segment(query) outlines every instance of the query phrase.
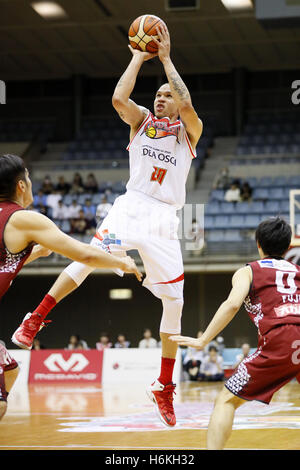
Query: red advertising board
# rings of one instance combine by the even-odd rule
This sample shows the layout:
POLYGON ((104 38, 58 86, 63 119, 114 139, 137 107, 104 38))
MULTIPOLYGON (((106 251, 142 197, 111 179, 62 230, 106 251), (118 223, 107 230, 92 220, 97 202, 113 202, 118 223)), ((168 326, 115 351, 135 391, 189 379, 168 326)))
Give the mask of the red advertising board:
POLYGON ((77 350, 73 351, 65 350, 41 350, 31 352, 30 368, 29 373, 29 383, 101 383, 102 379, 103 351, 93 350, 77 350))

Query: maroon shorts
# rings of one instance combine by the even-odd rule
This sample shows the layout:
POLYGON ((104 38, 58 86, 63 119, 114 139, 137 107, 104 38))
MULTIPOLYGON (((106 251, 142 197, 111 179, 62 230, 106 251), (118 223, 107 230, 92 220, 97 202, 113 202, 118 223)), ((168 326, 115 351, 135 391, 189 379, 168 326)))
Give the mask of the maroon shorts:
POLYGON ((8 394, 5 387, 5 380, 4 376, 5 372, 14 369, 18 367, 18 363, 12 358, 4 346, 0 343, 0 401, 7 401, 7 396, 8 394))
POLYGON ((258 345, 258 349, 251 355, 242 361, 233 374, 225 383, 226 388, 235 395, 246 400, 257 400, 267 404, 270 402, 274 393, 295 377, 300 383, 300 325, 288 324, 274 328, 261 338, 258 345))

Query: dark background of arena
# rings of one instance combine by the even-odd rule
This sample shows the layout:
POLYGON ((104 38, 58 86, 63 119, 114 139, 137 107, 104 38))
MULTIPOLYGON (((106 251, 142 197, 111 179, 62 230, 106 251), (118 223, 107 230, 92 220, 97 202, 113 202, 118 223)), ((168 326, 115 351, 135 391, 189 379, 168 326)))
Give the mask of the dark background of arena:
MULTIPOLYGON (((127 29, 134 18, 149 12, 163 18, 169 27, 172 42, 171 57, 190 90, 194 105, 206 128, 213 129, 207 147, 199 150, 200 160, 193 164, 193 186, 188 193, 188 202, 201 203, 205 172, 209 167, 216 139, 234 137, 238 146, 248 123, 260 122, 264 115, 266 124, 270 115, 276 120, 300 122, 300 106, 292 103, 292 82, 300 78, 300 28, 288 22, 279 28, 262 25, 255 17, 255 10, 229 12, 219 0, 200 1, 200 8, 196 10, 167 11, 164 1, 127 2, 120 0, 62 0, 58 3, 66 10, 67 18, 46 20, 35 13, 29 2, 18 0, 0 0, 0 79, 6 82, 7 104, 0 108, 1 153, 9 153, 13 139, 8 139, 7 122, 50 122, 51 133, 42 139, 37 131, 22 153, 34 175, 35 165, 40 161, 46 162, 49 153, 49 166, 45 174, 51 172, 51 146, 79 139, 84 121, 116 120, 117 126, 124 128, 111 104, 111 97, 116 84, 132 56, 127 48, 127 29)), ((40 334, 41 342, 48 347, 66 347, 70 334, 79 333, 93 348, 101 331, 108 331, 114 341, 119 332, 124 332, 135 347, 145 327, 150 327, 157 338, 161 309, 160 302, 130 276, 123 279, 111 274, 96 274, 90 276, 78 290, 60 304, 49 318, 54 320, 54 324, 40 334), (132 300, 110 300, 109 293, 110 288, 130 288, 133 292, 132 300)), ((205 328, 217 308, 229 291, 232 273, 240 266, 257 257, 253 238, 230 243, 208 243, 201 255, 192 258, 184 251, 185 271, 185 303, 182 327, 183 334, 195 335, 198 330, 205 328)), ((37 305, 65 265, 65 261, 46 260, 23 269, 1 304, 0 337, 11 347, 10 337, 25 313, 37 305)), ((154 93, 165 79, 159 59, 143 64, 133 95, 134 101, 152 109, 154 93)), ((222 335, 228 347, 240 346, 245 339, 254 347, 256 343, 256 331, 247 318, 246 312, 242 309, 222 335)), ((231 158, 241 158, 236 146, 231 158)), ((126 178, 128 167, 120 165, 126 178)), ((232 161, 227 158, 225 167, 232 161)), ((71 166, 72 173, 78 170, 71 166)))

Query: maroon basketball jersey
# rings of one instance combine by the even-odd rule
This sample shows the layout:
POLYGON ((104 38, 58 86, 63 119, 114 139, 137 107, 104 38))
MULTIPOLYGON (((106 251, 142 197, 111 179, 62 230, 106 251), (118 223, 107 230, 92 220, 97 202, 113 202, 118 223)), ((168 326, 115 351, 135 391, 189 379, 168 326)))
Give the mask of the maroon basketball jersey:
POLYGON ((248 297, 245 300, 244 305, 251 319, 257 327, 260 335, 264 335, 271 329, 280 325, 289 324, 300 324, 300 266, 283 259, 265 258, 266 259, 255 261, 248 264, 252 267, 253 279, 248 297))
POLYGON ((23 210, 23 208, 17 204, 9 201, 0 202, 0 300, 6 292, 29 256, 32 250, 32 244, 20 252, 15 254, 10 253, 5 244, 4 239, 4 229, 11 215, 18 210, 23 210))

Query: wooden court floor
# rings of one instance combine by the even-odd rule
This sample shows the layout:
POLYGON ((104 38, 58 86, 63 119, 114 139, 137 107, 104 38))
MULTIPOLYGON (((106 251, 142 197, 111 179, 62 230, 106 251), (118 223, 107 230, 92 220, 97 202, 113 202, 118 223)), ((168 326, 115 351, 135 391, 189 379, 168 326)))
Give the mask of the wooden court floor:
MULTIPOLYGON (((8 401, 8 412, 0 424, 0 450, 105 450, 183 449, 196 450, 205 449, 206 431, 213 404, 222 384, 197 383, 183 382, 177 386, 177 394, 175 398, 175 407, 178 424, 174 429, 166 429, 157 417, 151 403, 148 399, 143 384, 121 384, 107 386, 103 388, 87 385, 23 385, 12 391, 8 401)), ((291 382, 274 395, 273 400, 269 406, 256 402, 248 402, 237 411, 234 428, 226 449, 259 449, 300 450, 300 385, 296 382, 291 382)))

